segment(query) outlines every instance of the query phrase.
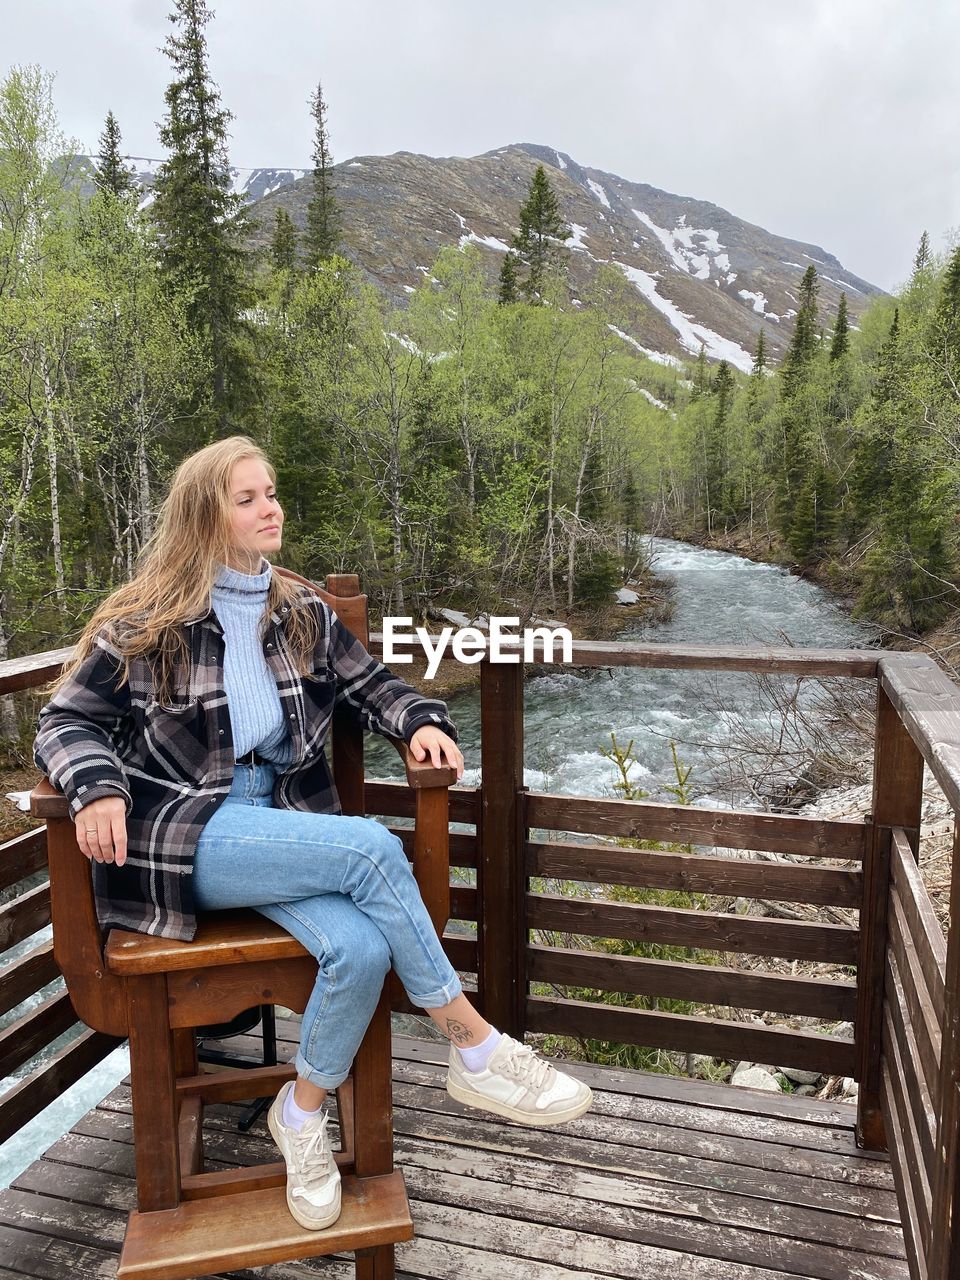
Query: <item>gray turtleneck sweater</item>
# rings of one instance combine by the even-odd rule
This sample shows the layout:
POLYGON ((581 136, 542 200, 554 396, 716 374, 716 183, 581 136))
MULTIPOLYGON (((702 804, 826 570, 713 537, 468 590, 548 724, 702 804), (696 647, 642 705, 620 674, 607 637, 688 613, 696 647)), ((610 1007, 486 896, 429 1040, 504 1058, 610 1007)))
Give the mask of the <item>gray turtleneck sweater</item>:
POLYGON ((277 765, 290 764, 294 746, 287 729, 275 680, 264 657, 260 627, 266 608, 272 570, 268 562, 262 560, 260 574, 246 574, 222 565, 211 589, 211 603, 223 629, 225 644, 224 681, 234 742, 235 758, 240 758, 253 749, 277 765))

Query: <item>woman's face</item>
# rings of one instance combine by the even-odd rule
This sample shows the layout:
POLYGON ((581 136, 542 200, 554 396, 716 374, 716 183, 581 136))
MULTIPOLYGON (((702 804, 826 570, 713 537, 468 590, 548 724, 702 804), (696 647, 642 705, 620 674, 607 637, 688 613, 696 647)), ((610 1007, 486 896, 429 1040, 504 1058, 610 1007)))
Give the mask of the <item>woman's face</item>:
POLYGON ((233 467, 230 477, 230 493, 233 554, 230 561, 231 567, 247 572, 256 571, 263 555, 269 558, 280 549, 282 542, 282 527, 284 514, 277 499, 275 488, 268 471, 261 460, 253 458, 239 461, 233 467))

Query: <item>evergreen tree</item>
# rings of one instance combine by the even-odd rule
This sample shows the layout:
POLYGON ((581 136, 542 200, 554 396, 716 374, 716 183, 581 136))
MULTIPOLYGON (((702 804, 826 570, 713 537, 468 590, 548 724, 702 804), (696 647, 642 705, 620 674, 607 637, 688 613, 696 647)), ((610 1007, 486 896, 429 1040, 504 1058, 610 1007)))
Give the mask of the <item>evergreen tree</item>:
POLYGON ((691 395, 691 401, 695 402, 701 399, 708 389, 708 376, 705 347, 702 342, 698 355, 696 368, 691 395))
POLYGON ((799 291, 799 308, 795 323, 794 331, 783 369, 782 389, 785 397, 792 395, 806 376, 817 350, 818 341, 817 302, 819 286, 816 268, 811 264, 805 272, 799 291))
POLYGON ((123 163, 120 152, 121 144, 120 129, 112 111, 108 111, 103 132, 100 136, 98 162, 94 174, 94 181, 98 190, 111 193, 118 197, 123 197, 134 189, 133 173, 123 163))
POLYGON ((877 360, 878 368, 872 396, 874 406, 880 406, 890 401, 893 397, 897 387, 900 373, 900 312, 898 306, 894 311, 893 319, 888 336, 880 349, 877 360))
POLYGON ((530 183, 527 199, 521 207, 519 216, 520 224, 519 230, 513 241, 513 246, 528 272, 521 288, 529 300, 537 303, 542 301, 545 282, 549 270, 559 262, 558 244, 569 238, 570 230, 561 218, 557 199, 543 166, 539 164, 530 183))
POLYGON ((937 360, 944 362, 943 372, 948 383, 952 385, 956 397, 956 384, 953 375, 956 365, 960 360, 960 244, 958 244, 948 261, 941 288, 935 316, 934 350, 937 360))
POLYGON ((284 207, 277 207, 273 236, 271 243, 271 261, 276 270, 294 271, 296 265, 297 235, 295 225, 284 207))
POLYGON ((517 257, 512 251, 508 251, 504 258, 499 277, 499 285, 498 300, 501 305, 509 305, 515 303, 520 299, 518 294, 519 280, 517 270, 517 257))
POLYGON ((250 325, 241 318, 252 302, 245 244, 251 228, 241 196, 233 193, 227 153, 227 128, 232 114, 221 107, 219 93, 209 74, 204 29, 212 16, 204 0, 174 0, 174 11, 168 16, 176 31, 168 37, 164 48, 175 74, 165 93, 167 111, 160 129, 160 140, 171 153, 158 172, 151 212, 161 236, 161 264, 170 289, 187 299, 188 320, 212 367, 209 407, 222 430, 227 426, 228 418, 251 399, 250 325))
POLYGON ((849 347, 849 329, 847 299, 846 292, 841 292, 837 316, 830 351, 830 361, 835 362, 847 354, 849 347))
POLYGON ((714 380, 712 390, 716 402, 712 419, 709 424, 705 446, 704 469, 706 496, 707 532, 713 532, 715 517, 729 515, 729 476, 727 430, 735 387, 735 380, 730 363, 723 359, 718 366, 714 380))
POLYGON ((758 332, 757 343, 754 355, 751 373, 758 378, 762 377, 766 368, 767 359, 765 335, 762 327, 758 332))
POLYGON ((309 268, 316 268, 320 262, 331 258, 336 251, 341 237, 340 213, 334 194, 335 182, 329 135, 326 118, 327 107, 323 97, 321 84, 319 83, 310 101, 311 113, 315 122, 313 157, 312 192, 306 215, 306 263, 309 268))
POLYGON ((928 231, 924 230, 921 237, 915 256, 914 263, 914 272, 917 273, 924 271, 930 264, 931 260, 931 255, 928 231))

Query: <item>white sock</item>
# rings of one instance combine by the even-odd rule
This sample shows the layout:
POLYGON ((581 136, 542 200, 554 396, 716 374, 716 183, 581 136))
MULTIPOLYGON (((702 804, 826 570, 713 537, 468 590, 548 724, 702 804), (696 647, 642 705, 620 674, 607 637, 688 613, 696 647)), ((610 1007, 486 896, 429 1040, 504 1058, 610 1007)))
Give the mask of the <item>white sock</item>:
POLYGON ((501 1040, 501 1033, 493 1027, 489 1034, 482 1042, 458 1049, 460 1055, 468 1072, 477 1073, 484 1070, 491 1055, 501 1040))
POLYGON ((309 1119, 319 1114, 323 1104, 313 1110, 307 1110, 300 1107, 294 1099, 294 1091, 291 1087, 286 1096, 283 1104, 282 1120, 284 1125, 293 1128, 296 1132, 300 1132, 305 1122, 309 1119))

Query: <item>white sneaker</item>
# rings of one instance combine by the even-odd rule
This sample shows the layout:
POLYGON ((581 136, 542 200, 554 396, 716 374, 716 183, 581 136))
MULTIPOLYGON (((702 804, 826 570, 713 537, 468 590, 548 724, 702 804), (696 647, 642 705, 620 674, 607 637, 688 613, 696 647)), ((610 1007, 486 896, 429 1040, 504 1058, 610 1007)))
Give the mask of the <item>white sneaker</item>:
POLYGON ((282 1121, 285 1097, 294 1086, 294 1081, 289 1081, 282 1086, 268 1112, 268 1127, 285 1160, 287 1173, 286 1198, 289 1212, 301 1226, 311 1230, 318 1230, 335 1223, 341 1212, 340 1174, 332 1155, 327 1136, 328 1114, 324 1111, 306 1121, 299 1132, 282 1121))
POLYGON ((451 1045, 447 1083, 447 1093, 460 1102, 530 1126, 548 1126, 578 1118, 592 1103, 592 1092, 585 1084, 561 1072, 536 1054, 533 1049, 504 1034, 488 1060, 486 1068, 479 1072, 468 1072, 458 1051, 451 1045))

